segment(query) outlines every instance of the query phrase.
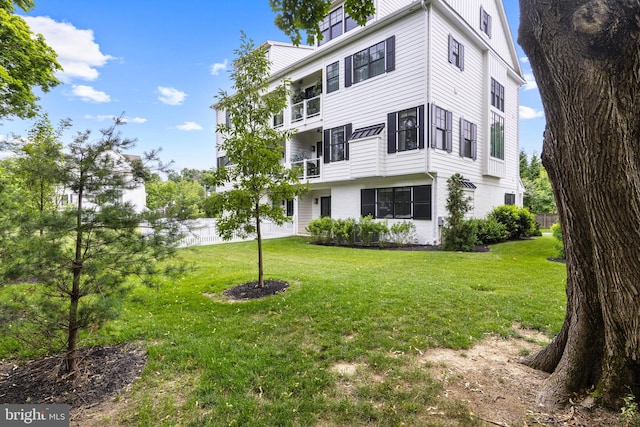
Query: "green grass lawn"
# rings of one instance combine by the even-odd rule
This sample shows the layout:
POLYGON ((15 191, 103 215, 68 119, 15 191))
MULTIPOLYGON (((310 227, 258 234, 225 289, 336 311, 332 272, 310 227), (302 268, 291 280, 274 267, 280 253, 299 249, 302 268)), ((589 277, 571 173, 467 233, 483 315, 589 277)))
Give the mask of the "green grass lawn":
POLYGON ((184 278, 159 289, 135 288, 118 321, 112 322, 92 337, 92 344, 136 342, 148 349, 149 361, 142 378, 135 383, 127 412, 106 423, 156 426, 191 425, 335 426, 354 425, 441 425, 445 422, 474 425, 466 407, 445 402, 437 398, 441 385, 415 363, 416 357, 430 347, 466 348, 489 333, 505 336, 515 335, 514 322, 552 335, 559 330, 564 316, 565 292, 565 266, 546 259, 555 255, 555 239, 548 237, 496 245, 487 253, 457 253, 365 250, 308 245, 305 238, 289 238, 265 241, 265 278, 284 280, 291 284, 286 293, 264 299, 238 303, 227 303, 220 293, 228 287, 257 279, 256 242, 248 242, 200 247, 182 251, 181 256, 195 267, 184 278), (347 377, 331 369, 340 362, 357 366, 355 375, 347 377), (428 408, 437 407, 445 416, 430 416, 428 408))

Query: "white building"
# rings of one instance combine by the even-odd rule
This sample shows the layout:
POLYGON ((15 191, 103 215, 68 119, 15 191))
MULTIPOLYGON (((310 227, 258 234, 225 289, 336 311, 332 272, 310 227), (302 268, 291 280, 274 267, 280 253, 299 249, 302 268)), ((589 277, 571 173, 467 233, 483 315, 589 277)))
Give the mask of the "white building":
MULTIPOLYGON (((108 154, 112 159, 116 168, 115 173, 122 175, 128 184, 117 191, 118 195, 116 202, 121 204, 130 203, 136 213, 142 213, 146 208, 146 188, 143 181, 134 181, 130 167, 130 163, 135 162, 141 162, 141 156, 123 154, 113 151, 108 154)), ((76 204, 78 200, 78 194, 68 189, 64 189, 61 198, 62 204, 76 204)), ((94 195, 90 194, 83 195, 83 202, 87 208, 99 208, 94 202, 94 195)))
MULTIPOLYGON (((285 43, 265 42, 272 65, 272 80, 275 87, 284 77, 292 81, 292 95, 289 107, 274 119, 274 125, 297 129, 297 134, 283 146, 287 165, 300 164, 304 166, 304 180, 310 184, 311 192, 293 203, 294 231, 306 235, 305 228, 311 220, 326 215, 336 218, 369 216, 390 221, 414 220, 420 243, 439 243, 442 221, 446 215, 447 180, 453 173, 461 173, 467 180, 467 192, 473 201, 472 216, 483 217, 497 204, 522 204, 522 188, 519 176, 519 144, 518 140, 519 88, 524 82, 502 2, 497 0, 375 0, 376 11, 365 26, 359 26, 345 13, 342 1, 335 1, 330 13, 321 25, 324 38, 317 46, 295 46, 285 43)), ((217 123, 225 121, 225 111, 217 111, 217 123)), ((224 152, 218 151, 218 166, 225 163, 224 152)))

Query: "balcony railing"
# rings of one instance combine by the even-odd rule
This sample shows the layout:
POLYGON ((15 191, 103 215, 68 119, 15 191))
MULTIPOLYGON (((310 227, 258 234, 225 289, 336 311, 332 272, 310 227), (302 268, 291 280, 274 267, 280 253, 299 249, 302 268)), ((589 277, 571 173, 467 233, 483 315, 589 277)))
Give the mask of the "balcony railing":
POLYGON ((291 110, 291 121, 296 122, 319 115, 321 111, 321 95, 316 96, 316 97, 304 100, 292 105, 291 110))
POLYGON ((300 178, 305 179, 316 178, 320 177, 320 168, 321 163, 320 158, 316 158, 312 159, 306 159, 299 161, 293 162, 291 163, 293 167, 300 166, 302 171, 300 178))

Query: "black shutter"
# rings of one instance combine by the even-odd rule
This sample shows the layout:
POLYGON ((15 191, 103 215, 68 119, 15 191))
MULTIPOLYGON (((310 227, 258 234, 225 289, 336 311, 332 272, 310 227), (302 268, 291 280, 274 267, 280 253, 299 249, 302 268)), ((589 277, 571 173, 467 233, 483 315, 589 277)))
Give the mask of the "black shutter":
POLYGON ((386 41, 386 70, 387 72, 395 70, 395 36, 390 36, 386 41))
POLYGON ((435 104, 431 104, 431 145, 430 143, 431 148, 435 148, 436 146, 436 134, 437 130, 436 123, 436 113, 437 107, 435 104))
POLYGON ((352 84, 352 56, 349 56, 345 58, 345 87, 350 87, 352 84))
POLYGON ((451 63, 453 63, 453 38, 451 34, 449 34, 448 39, 448 61, 451 63))
POLYGON ((324 131, 323 146, 323 151, 324 163, 330 163, 330 156, 331 152, 330 141, 331 134, 329 129, 325 129, 324 131))
POLYGON ((447 126, 446 135, 446 148, 447 152, 452 152, 452 116, 453 116, 451 111, 446 111, 446 128, 447 126))
POLYGON ((474 161, 475 160, 477 159, 477 125, 472 123, 471 126, 471 155, 474 161))
POLYGON ((418 117, 417 131, 418 137, 418 149, 425 149, 425 118, 424 105, 420 105, 417 107, 418 117))
POLYGON ((388 113, 387 134, 387 140, 388 150, 387 148, 388 153, 396 153, 397 139, 396 127, 397 121, 397 113, 388 113))
POLYGON ((460 144, 459 151, 459 155, 460 157, 464 157, 465 136, 465 123, 466 121, 462 118, 460 118, 459 125, 459 146, 460 144))
POLYGON ((459 49, 458 53, 459 57, 459 67, 462 72, 464 69, 464 45, 460 44, 459 45, 459 49))
POLYGON ((350 123, 345 126, 345 151, 344 156, 345 160, 349 160, 349 139, 351 135, 352 131, 352 124, 350 123))

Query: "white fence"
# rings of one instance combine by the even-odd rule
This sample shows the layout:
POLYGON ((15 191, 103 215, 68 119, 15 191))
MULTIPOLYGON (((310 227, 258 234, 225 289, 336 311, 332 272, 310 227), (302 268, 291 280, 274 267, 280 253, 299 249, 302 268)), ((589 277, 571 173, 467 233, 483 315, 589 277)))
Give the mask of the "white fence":
MULTIPOLYGON (((255 234, 245 238, 241 238, 235 232, 232 239, 224 241, 218 234, 216 227, 216 219, 202 218, 193 221, 186 232, 186 237, 181 240, 179 246, 181 247, 198 246, 255 239, 255 234)), ((263 222, 261 225, 262 237, 266 239, 290 236, 294 235, 294 228, 292 222, 285 223, 281 226, 268 222, 263 222)))

